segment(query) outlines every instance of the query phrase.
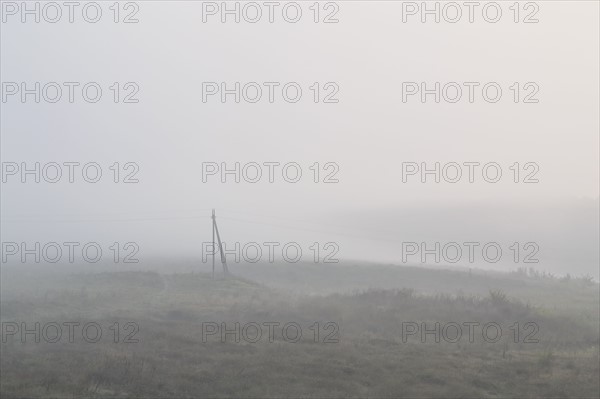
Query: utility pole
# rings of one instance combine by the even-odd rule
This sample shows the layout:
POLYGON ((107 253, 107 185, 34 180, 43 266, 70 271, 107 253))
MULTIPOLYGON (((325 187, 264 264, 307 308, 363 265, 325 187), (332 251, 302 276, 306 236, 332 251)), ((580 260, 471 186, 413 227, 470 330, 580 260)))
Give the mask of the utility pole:
POLYGON ((216 250, 215 243, 215 223, 216 225, 215 218, 215 212, 213 208, 212 213, 212 221, 213 219, 212 227, 213 225, 212 232, 212 249, 213 253, 212 260, 212 278, 214 281, 215 277, 215 254, 216 250))
POLYGON ((215 232, 218 242, 221 259, 221 261, 223 268, 224 277, 228 277, 230 274, 226 263, 226 259, 219 233, 216 221, 215 209, 212 210, 213 232, 213 256, 212 260, 213 268, 213 278, 214 280, 215 264, 215 257, 216 253, 215 246, 215 232))

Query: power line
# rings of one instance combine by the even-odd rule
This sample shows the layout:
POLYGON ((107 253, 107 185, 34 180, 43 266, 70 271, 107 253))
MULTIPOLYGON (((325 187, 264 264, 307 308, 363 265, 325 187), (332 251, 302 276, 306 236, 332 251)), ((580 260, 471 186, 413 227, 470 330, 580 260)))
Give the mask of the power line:
POLYGON ((2 219, 2 223, 73 223, 103 222, 126 222, 149 221, 179 220, 204 219, 211 218, 209 216, 185 216, 181 217, 164 217, 142 218, 129 218, 107 219, 53 219, 55 220, 47 219, 7 219, 9 220, 2 219))
MULTIPOLYGON (((188 216, 141 217, 117 218, 75 218, 53 219, 3 219, 1 223, 93 223, 97 222, 106 223, 168 221, 176 221, 195 220, 210 219, 212 216, 193 216, 188 216)), ((261 225, 296 231, 302 231, 354 238, 359 239, 365 239, 375 241, 385 241, 398 243, 398 240, 388 237, 350 233, 331 230, 326 230, 318 228, 294 226, 287 223, 272 223, 268 222, 251 220, 228 216, 222 216, 219 218, 231 221, 249 224, 261 225)), ((286 218, 262 215, 255 215, 259 217, 268 217, 273 219, 296 223, 309 224, 315 225, 314 223, 286 218)), ((328 227, 336 227, 348 230, 349 226, 339 226, 328 224, 328 227)), ((227 213, 244 213, 239 211, 223 210, 227 213)), ((396 233, 389 230, 388 233, 396 233)))

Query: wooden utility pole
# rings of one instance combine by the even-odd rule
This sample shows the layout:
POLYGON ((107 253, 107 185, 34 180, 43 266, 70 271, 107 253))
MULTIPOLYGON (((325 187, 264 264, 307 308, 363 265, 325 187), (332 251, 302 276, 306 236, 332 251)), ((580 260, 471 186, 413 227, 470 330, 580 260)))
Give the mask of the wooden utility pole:
POLYGON ((212 212, 213 230, 213 256, 212 260, 213 270, 213 278, 214 280, 215 266, 215 257, 216 253, 215 246, 215 232, 218 241, 219 251, 220 251, 221 261, 223 268, 224 277, 228 277, 230 274, 227 267, 225 254, 223 248, 218 229, 216 222, 215 210, 213 208, 212 212))
POLYGON ((213 253, 212 260, 212 278, 214 281, 215 275, 215 254, 216 250, 215 243, 215 212, 213 208, 212 213, 212 221, 213 219, 212 227, 213 225, 212 232, 212 249, 213 253))

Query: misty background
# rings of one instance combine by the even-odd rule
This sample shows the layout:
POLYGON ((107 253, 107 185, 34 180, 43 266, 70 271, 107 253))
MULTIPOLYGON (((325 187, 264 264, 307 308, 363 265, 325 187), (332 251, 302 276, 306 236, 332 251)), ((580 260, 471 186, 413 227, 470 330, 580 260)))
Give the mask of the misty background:
POLYGON ((598 3, 543 2, 538 24, 514 24, 508 15, 498 23, 419 23, 417 18, 402 24, 400 3, 339 2, 338 24, 314 24, 308 14, 298 23, 219 23, 217 16, 202 24, 201 3, 189 3, 185 9, 166 2, 142 2, 136 24, 113 24, 108 16, 95 25, 83 22, 48 24, 3 23, 1 35, 1 81, 6 82, 99 82, 105 90, 100 103, 21 103, 13 99, 2 105, 0 154, 3 162, 98 162, 106 173, 113 162, 137 162, 139 184, 113 184, 108 175, 98 183, 21 183, 16 176, 1 185, 2 242, 94 241, 104 243, 135 241, 139 246, 140 265, 157 257, 198 259, 198 270, 209 271, 210 264, 201 265, 201 242, 211 241, 210 209, 215 208, 224 242, 300 242, 306 248, 314 242, 339 244, 338 259, 400 264, 402 241, 431 242, 495 241, 507 248, 514 242, 538 242, 538 264, 514 264, 508 251, 498 264, 460 262, 449 267, 513 270, 522 265, 554 273, 599 276, 599 172, 599 60, 598 3), (202 163, 298 162, 306 173, 313 162, 339 164, 338 184, 313 183, 308 172, 301 182, 221 183, 217 177, 202 183, 202 163), (202 103, 202 82, 237 82, 300 82, 305 92, 297 104, 262 101, 256 104, 212 101, 202 103), (402 102, 402 82, 498 82, 504 88, 503 100, 493 105, 478 98, 475 103, 402 102), (501 182, 491 185, 479 177, 475 183, 422 183, 416 177, 402 183, 402 162, 498 162, 506 173, 501 182), (108 88, 113 82, 136 82, 140 87, 138 104, 113 103, 108 88), (513 183, 508 167, 514 163, 536 162, 540 167, 537 184, 513 183), (337 104, 313 103, 308 85, 335 81, 340 87, 337 104), (509 85, 536 81, 540 88, 537 104, 513 103, 509 85))

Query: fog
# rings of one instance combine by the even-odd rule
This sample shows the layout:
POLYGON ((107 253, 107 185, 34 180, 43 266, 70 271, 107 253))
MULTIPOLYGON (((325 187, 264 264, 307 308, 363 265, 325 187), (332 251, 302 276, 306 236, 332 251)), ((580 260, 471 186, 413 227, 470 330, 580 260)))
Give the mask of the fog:
MULTIPOLYGON (((505 295, 528 305, 511 305, 506 322, 536 320, 528 304, 558 311, 557 319, 539 319, 550 344, 538 353, 592 347, 574 362, 594 376, 597 370, 577 362, 597 350, 596 330, 565 322, 570 314, 592 323, 600 276, 600 75, 599 2, 560 2, 484 2, 472 10, 461 2, 396 2, 390 1, 284 2, 272 9, 263 2, 144 1, 113 4, 99 2, 85 18, 77 7, 70 23, 65 5, 60 19, 46 2, 26 2, 40 9, 40 22, 21 10, 21 2, 3 2, 0 45, 1 115, 0 121, 2 282, 5 320, 63 309, 88 318, 120 311, 148 322, 140 330, 173 340, 186 338, 161 331, 160 321, 171 322, 195 302, 214 319, 257 318, 259 314, 346 320, 347 339, 387 340, 382 325, 399 325, 392 314, 414 295, 455 295, 451 301, 418 298, 418 320, 436 320, 446 305, 483 317, 505 295), (215 261, 217 275, 222 271, 220 255, 212 256, 213 210, 233 278, 210 285, 215 261), (359 311, 369 314, 378 306, 378 328, 364 327, 359 311), (411 291, 399 292, 336 297, 370 289, 411 291), (210 302, 221 289, 237 291, 221 303, 210 302), (468 306, 460 302, 463 295, 484 296, 468 306), (439 23, 421 7, 439 7, 439 23), (250 314, 237 309, 255 301, 261 302, 250 314), (189 288, 192 281, 207 290, 200 294, 189 288), (86 308, 87 298, 96 298, 95 307, 86 308), (82 250, 93 242, 92 255, 82 250), (325 296, 317 305, 312 296, 325 296)), ((379 381, 379 391, 366 388, 376 377, 360 388, 331 388, 326 384, 352 375, 336 376, 308 390, 268 391, 278 384, 266 382, 267 390, 222 384, 217 376, 201 389, 176 380, 186 373, 162 370, 165 384, 140 391, 90 379, 96 390, 46 389, 46 395, 102 396, 159 395, 167 397, 252 395, 256 396, 399 396, 399 386, 379 381)), ((542 393, 530 387, 547 382, 544 377, 514 391, 464 382, 471 390, 445 390, 421 375, 419 396, 566 396, 580 396, 597 392, 597 385, 570 390, 551 385, 542 393)), ((2 391, 10 396, 39 395, 10 386, 2 391)), ((145 386, 144 364, 144 359, 136 386, 145 386)), ((162 360, 155 367, 177 370, 162 360)))
MULTIPOLYGON (((70 82, 97 82, 104 88, 103 99, 94 105, 78 99, 53 103, 16 100, 10 95, 2 109, 2 161, 28 164, 58 162, 64 177, 57 183, 21 181, 20 170, 2 185, 2 241, 134 241, 140 245, 140 257, 175 254, 200 256, 199 242, 211 241, 210 208, 227 217, 228 210, 253 224, 222 220, 224 242, 286 241, 339 243, 339 258, 402 262, 401 242, 495 241, 509 246, 516 241, 535 242, 540 245, 540 268, 556 273, 598 274, 598 49, 597 4, 587 1, 573 8, 559 3, 544 3, 539 24, 514 24, 508 17, 493 25, 478 18, 473 22, 422 24, 416 15, 403 24, 401 4, 346 2, 337 14, 340 24, 316 24, 307 18, 297 22, 220 24, 219 14, 202 23, 202 4, 175 5, 149 1, 138 11, 139 24, 114 24, 107 17, 98 23, 13 24, 11 15, 2 27, 2 82, 70 82), (402 99, 402 82, 497 82, 504 88, 502 101, 488 104, 475 90, 475 101, 451 103, 402 99), (218 94, 202 101, 203 82, 227 82, 230 90, 236 82, 297 82, 304 88, 301 102, 285 102, 277 89, 274 103, 268 103, 266 87, 259 103, 220 101, 218 94), (402 178, 402 162, 426 163, 432 169, 435 163, 494 162, 501 166, 502 178, 497 184, 484 181, 479 165, 470 184, 465 165, 459 183, 434 182, 434 174, 421 184, 420 173, 402 178), (96 184, 84 182, 75 169, 75 183, 68 183, 65 162, 100 163, 104 177, 96 184), (109 86, 114 82, 136 82, 138 103, 114 104, 109 86), (539 86, 538 103, 513 103, 512 82, 534 82, 539 86), (113 183, 110 167, 114 162, 138 164, 137 184, 113 183), (233 170, 237 161, 242 168, 255 161, 264 174, 256 184, 230 174, 221 177, 222 166, 233 170), (312 82, 336 82, 338 103, 313 103, 312 82), (282 178, 282 166, 273 166, 274 183, 269 183, 267 162, 298 163, 304 176, 295 184, 282 178), (536 184, 514 183, 511 164, 537 163, 536 184), (318 162, 322 181, 330 172, 337 183, 314 183, 313 163, 318 162), (304 223, 286 223, 286 231, 270 224, 273 218, 299 220, 304 223), (219 170, 203 179, 203 163, 216 163, 219 170)), ((500 267, 485 261, 476 267, 500 267)), ((521 179, 534 169, 521 169, 521 179)), ((121 169, 124 176, 134 169, 121 169)))

